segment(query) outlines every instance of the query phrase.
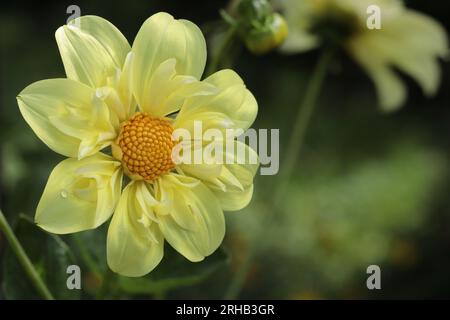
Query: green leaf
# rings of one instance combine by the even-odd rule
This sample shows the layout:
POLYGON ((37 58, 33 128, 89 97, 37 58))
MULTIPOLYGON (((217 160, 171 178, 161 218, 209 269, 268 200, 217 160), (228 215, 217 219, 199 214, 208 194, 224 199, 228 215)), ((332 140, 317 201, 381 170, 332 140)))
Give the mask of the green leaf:
POLYGON ((87 230, 73 234, 71 238, 71 242, 73 250, 78 259, 83 261, 86 267, 97 276, 100 276, 105 273, 107 269, 106 254, 106 240, 109 224, 106 223, 93 230, 87 230))
POLYGON ((171 290, 194 285, 199 283, 205 280, 220 268, 228 263, 228 255, 222 248, 218 249, 214 254, 208 257, 203 261, 198 263, 192 263, 169 247, 165 249, 165 255, 160 265, 153 271, 149 274, 141 278, 137 278, 119 277, 119 287, 124 291, 128 293, 137 295, 142 294, 151 294, 157 296, 163 295, 171 290))
MULTIPOLYGON (((69 290, 66 285, 68 275, 66 272, 68 266, 74 264, 75 259, 69 248, 59 236, 46 233, 35 225, 29 217, 21 215, 14 229, 16 235, 33 264, 53 295, 58 299, 77 299, 80 295, 80 290, 69 290)), ((40 297, 25 273, 23 269, 12 250, 7 246, 4 256, 3 263, 3 291, 5 299, 39 299, 40 297)))

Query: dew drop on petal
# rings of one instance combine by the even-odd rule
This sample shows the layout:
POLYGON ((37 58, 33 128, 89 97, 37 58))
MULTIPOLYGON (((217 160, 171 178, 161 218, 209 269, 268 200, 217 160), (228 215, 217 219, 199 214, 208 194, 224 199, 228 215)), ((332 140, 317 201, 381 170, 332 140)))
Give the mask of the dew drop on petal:
POLYGON ((60 194, 63 199, 64 197, 64 199, 68 197, 68 193, 67 190, 63 189, 65 190, 62 190, 60 194))
POLYGON ((103 88, 97 88, 95 92, 95 96, 100 99, 104 98, 105 96, 104 90, 101 89, 103 88))

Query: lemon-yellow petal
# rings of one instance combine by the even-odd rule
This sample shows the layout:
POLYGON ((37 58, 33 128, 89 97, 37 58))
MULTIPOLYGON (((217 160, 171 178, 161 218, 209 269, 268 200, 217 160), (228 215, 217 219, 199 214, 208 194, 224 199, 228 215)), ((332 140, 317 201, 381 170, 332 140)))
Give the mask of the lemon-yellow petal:
POLYGON ((92 156, 79 160, 71 158, 63 161, 57 165, 51 173, 36 211, 35 220, 40 227, 49 232, 60 234, 71 233, 95 228, 105 222, 111 215, 120 196, 122 173, 119 162, 104 154, 98 153, 92 156))
POLYGON ((187 98, 194 96, 214 94, 218 90, 213 85, 197 80, 194 76, 178 75, 176 69, 177 60, 173 58, 161 63, 155 70, 152 75, 147 88, 141 97, 140 109, 148 113, 154 117, 163 117, 179 110, 187 98))
POLYGON ((134 181, 127 186, 124 190, 110 224, 107 237, 107 259, 109 267, 115 272, 125 276, 134 277, 142 276, 153 270, 159 263, 163 256, 164 239, 158 225, 153 219, 154 216, 151 204, 155 201, 144 182, 140 181, 134 181))
POLYGON ((379 101, 381 108, 386 111, 393 111, 399 108, 405 101, 407 97, 406 89, 400 78, 388 64, 385 56, 376 53, 377 48, 370 37, 359 37, 352 40, 349 44, 349 51, 354 58, 368 74, 371 79, 374 83, 376 87, 379 101))
POLYGON ((409 48, 413 48, 423 54, 427 53, 436 57, 444 58, 448 56, 449 52, 449 46, 448 37, 445 28, 436 20, 431 17, 417 11, 409 9, 402 10, 401 14, 390 19, 387 27, 380 29, 393 35, 402 35, 401 42, 406 42, 406 44, 409 48))
POLYGON ((314 36, 303 30, 294 28, 295 29, 290 30, 286 39, 279 48, 284 53, 289 54, 293 54, 308 51, 317 47, 320 43, 318 38, 314 36))
POLYGON ((394 70, 388 70, 395 67, 414 78, 422 88, 426 95, 432 95, 437 91, 441 76, 438 58, 444 58, 448 53, 448 43, 445 31, 439 23, 428 17, 412 10, 403 9, 395 15, 384 20, 382 29, 362 32, 348 41, 348 49, 350 53, 366 70, 376 85, 380 99, 381 106, 386 110, 393 110, 401 106, 406 98, 406 92, 400 79, 394 74, 394 70))
POLYGON ((133 92, 139 105, 144 108, 147 102, 147 91, 150 87, 150 82, 155 71, 159 67, 162 62, 172 58, 176 60, 176 74, 190 76, 200 79, 204 69, 206 61, 206 43, 201 31, 195 24, 185 20, 176 20, 169 14, 162 12, 153 15, 144 22, 135 39, 132 47, 133 57, 132 67, 133 79, 132 78, 133 92))
POLYGON ((210 189, 201 182, 196 179, 175 174, 168 174, 159 178, 156 185, 156 198, 161 204, 156 208, 160 228, 165 238, 170 245, 181 254, 191 261, 195 262, 203 260, 207 256, 213 253, 219 246, 223 239, 225 231, 225 224, 223 212, 218 201, 210 189))
POLYGON ((67 25, 60 27, 55 34, 56 39, 66 72, 68 78, 79 81, 93 87, 100 87, 106 85, 109 78, 113 78, 122 70, 126 56, 131 49, 127 40, 116 27, 106 20, 97 16, 83 16, 73 20, 67 25))
POLYGON ((258 154, 251 148, 243 143, 235 140, 236 141, 228 141, 229 145, 233 146, 231 150, 226 149, 226 142, 218 141, 214 143, 221 146, 219 149, 223 148, 223 155, 221 163, 212 158, 206 159, 206 163, 198 164, 180 164, 179 167, 185 175, 194 177, 204 182, 211 190, 215 195, 219 201, 223 210, 228 211, 234 211, 239 210, 247 206, 251 199, 253 194, 253 180, 259 166, 258 154))
POLYGON ((290 54, 307 51, 315 48, 320 45, 320 40, 317 36, 310 33, 311 20, 312 20, 314 12, 319 2, 314 3, 314 1, 305 0, 301 1, 280 0, 280 4, 284 9, 283 13, 289 27, 289 31, 287 37, 279 49, 285 53, 290 54))
POLYGON ((49 79, 36 82, 25 88, 17 97, 19 108, 24 118, 39 138, 53 150, 65 156, 82 158, 97 152, 112 142, 116 136, 116 127, 113 123, 108 106, 97 96, 95 90, 79 82, 68 79, 49 79))
POLYGON ((444 29, 440 24, 427 16, 412 10, 405 10, 402 14, 386 23, 385 28, 373 33, 367 35, 367 37, 374 37, 373 42, 378 44, 378 47, 374 54, 380 54, 384 56, 388 64, 395 66, 415 79, 422 88, 425 94, 432 95, 437 91, 440 80, 440 68, 438 59, 446 57, 448 53, 448 43, 444 29))
POLYGON ((223 130, 228 129, 241 129, 246 130, 251 126, 255 119, 257 114, 258 108, 257 102, 252 94, 245 86, 241 78, 233 70, 220 70, 203 81, 217 87, 217 93, 206 95, 200 95, 192 97, 186 100, 181 109, 174 123, 174 128, 183 128, 188 130, 193 133, 194 129, 195 121, 202 121, 202 127, 204 131, 211 128, 223 130))

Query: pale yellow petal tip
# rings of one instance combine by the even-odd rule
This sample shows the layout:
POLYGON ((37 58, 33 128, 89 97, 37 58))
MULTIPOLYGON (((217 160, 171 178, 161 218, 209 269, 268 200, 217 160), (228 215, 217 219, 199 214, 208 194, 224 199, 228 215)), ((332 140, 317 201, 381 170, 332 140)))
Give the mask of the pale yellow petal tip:
POLYGON ((407 97, 405 96, 397 99, 388 101, 384 100, 385 101, 381 100, 379 103, 380 108, 382 112, 387 114, 389 113, 393 113, 401 109, 404 105, 407 99, 407 97))
POLYGON ((183 252, 180 250, 178 250, 181 255, 183 256, 188 260, 193 263, 203 262, 202 261, 207 257, 205 256, 192 256, 190 252, 183 252))
POLYGON ((403 107, 403 105, 401 104, 395 105, 391 105, 381 104, 380 103, 379 108, 382 113, 388 114, 393 113, 397 111, 403 107))
POLYGON ((111 247, 109 247, 109 241, 107 247, 107 263, 109 268, 114 272, 122 276, 131 277, 141 277, 151 272, 159 265, 162 260, 164 256, 164 241, 162 239, 158 246, 158 254, 152 255, 150 260, 143 258, 144 253, 138 254, 132 259, 128 260, 125 256, 125 258, 116 251, 111 250, 111 247), (142 261, 135 260, 142 258, 142 261))
POLYGON ((16 96, 16 101, 19 107, 19 109, 21 109, 25 103, 24 104, 23 98, 24 97, 20 94, 16 96))
POLYGON ((149 84, 156 70, 161 63, 171 58, 177 59, 176 69, 177 75, 191 76, 198 80, 203 73, 206 62, 206 42, 202 33, 195 24, 176 19, 171 15, 165 12, 159 12, 149 17, 142 25, 133 42, 132 51, 135 57, 133 61, 131 69, 133 74, 132 85, 132 90, 140 107, 145 105, 148 99, 148 87, 144 87, 149 84))
POLYGON ((74 233, 71 231, 65 231, 49 226, 44 223, 39 222, 39 223, 35 221, 35 225, 41 229, 45 232, 52 234, 63 235, 74 233))
POLYGON ((122 276, 134 278, 142 277, 151 272, 157 267, 159 263, 155 265, 152 269, 147 270, 135 269, 136 267, 135 266, 131 266, 123 265, 119 266, 113 265, 110 261, 110 259, 107 259, 107 264, 111 271, 122 276))
POLYGON ((145 26, 147 24, 157 19, 162 19, 172 21, 176 19, 170 14, 166 12, 159 12, 157 13, 156 13, 147 18, 142 25, 141 28, 145 26))
POLYGON ((201 257, 203 258, 195 259, 190 260, 192 259, 187 259, 191 262, 194 263, 198 263, 204 261, 204 259, 207 257, 201 257))
POLYGON ((35 216, 34 223, 34 224, 40 228, 45 230, 45 229, 37 219, 35 216))
POLYGON ((71 31, 77 32, 74 30, 69 29, 67 25, 63 25, 63 26, 58 27, 56 31, 55 32, 54 36, 57 43, 58 47, 64 42, 66 37, 67 37, 66 32, 73 32, 71 31))
POLYGON ((384 113, 392 113, 397 111, 402 108, 405 103, 407 98, 406 95, 405 96, 401 96, 392 98, 393 99, 388 99, 381 97, 377 98, 379 99, 379 104, 380 110, 384 113))
POLYGON ((47 225, 41 221, 40 220, 39 222, 37 218, 35 218, 34 222, 36 226, 43 230, 43 231, 54 234, 59 234, 61 235, 70 233, 72 232, 63 232, 60 230, 47 225))
POLYGON ((157 13, 156 13, 151 16, 150 15, 150 19, 152 17, 157 17, 161 16, 162 18, 162 16, 167 17, 173 19, 175 18, 169 13, 164 11, 162 11, 157 13))

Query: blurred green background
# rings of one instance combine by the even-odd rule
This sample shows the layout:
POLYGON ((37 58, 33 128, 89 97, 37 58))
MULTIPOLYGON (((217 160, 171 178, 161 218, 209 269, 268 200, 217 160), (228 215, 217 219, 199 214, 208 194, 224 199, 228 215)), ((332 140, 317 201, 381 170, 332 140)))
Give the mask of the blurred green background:
MULTIPOLYGON (((106 267, 105 258, 106 227, 72 236, 55 237, 35 228, 30 222, 50 171, 63 158, 50 150, 35 136, 20 114, 15 97, 28 84, 41 79, 65 76, 53 32, 67 20, 66 8, 71 4, 80 5, 82 15, 91 14, 102 16, 118 27, 131 42, 144 20, 155 12, 166 11, 178 18, 189 19, 202 27, 210 45, 215 43, 211 37, 219 25, 219 9, 227 5, 227 1, 146 0, 117 3, 85 1, 65 1, 1 3, 0 19, 0 207, 12 223, 31 258, 58 298, 94 298, 100 286, 108 298, 222 298, 253 243, 256 255, 239 297, 271 299, 382 298, 450 298, 450 165, 450 63, 442 63, 442 83, 438 94, 433 99, 425 99, 416 83, 408 78, 409 98, 405 106, 393 115, 379 112, 374 88, 368 77, 351 61, 343 55, 335 59, 327 79, 288 193, 278 212, 267 212, 274 190, 274 176, 256 176, 255 194, 250 206, 240 212, 226 214, 228 230, 223 248, 202 263, 192 264, 167 248, 164 262, 148 276, 138 279, 118 278, 107 288, 101 286, 101 279, 106 267), (83 291, 68 291, 65 286, 66 266, 76 263, 82 267, 83 291), (372 264, 380 265, 382 272, 382 290, 369 291, 366 287, 366 267, 372 264), (264 214, 276 214, 271 227, 263 226, 264 214)), ((274 53, 256 57, 236 43, 233 68, 239 73, 258 100, 259 112, 254 128, 280 128, 280 155, 286 152, 285 148, 296 112, 318 52, 289 56, 274 53)), ((36 294, 0 234, 1 298, 37 298, 36 294)), ((449 5, 443 1, 417 1, 407 1, 408 6, 429 14, 449 29, 449 5)))

